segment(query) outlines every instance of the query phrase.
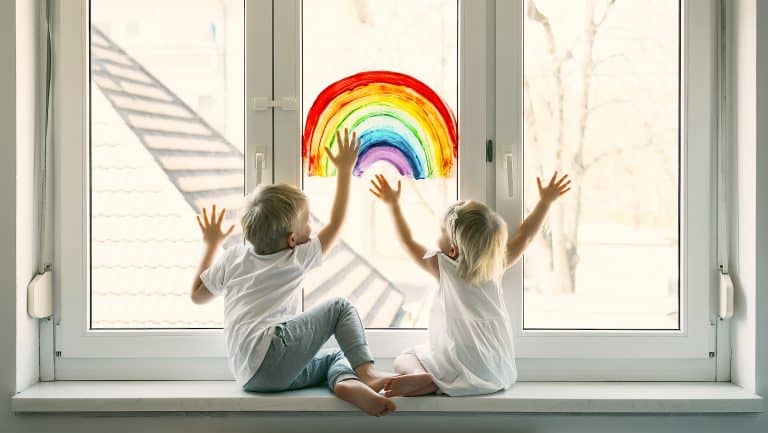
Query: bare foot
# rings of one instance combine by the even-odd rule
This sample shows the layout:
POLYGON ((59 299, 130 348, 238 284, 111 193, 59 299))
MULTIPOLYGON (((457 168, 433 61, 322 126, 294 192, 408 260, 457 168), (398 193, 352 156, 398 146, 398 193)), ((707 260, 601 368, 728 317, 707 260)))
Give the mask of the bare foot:
POLYGON ((388 380, 395 376, 393 373, 387 373, 376 370, 373 368, 373 364, 365 364, 365 365, 358 367, 355 372, 362 382, 369 386, 373 391, 377 392, 381 391, 388 380))
POLYGON ((384 391, 384 396, 388 397, 401 396, 414 396, 430 394, 436 391, 437 387, 433 382, 433 378, 431 374, 427 373, 415 373, 411 374, 406 374, 390 378, 385 382, 384 391))
POLYGON ((354 405, 369 415, 378 417, 388 415, 396 410, 396 406, 394 402, 372 390, 369 386, 357 380, 346 380, 335 384, 334 392, 338 397, 354 405))

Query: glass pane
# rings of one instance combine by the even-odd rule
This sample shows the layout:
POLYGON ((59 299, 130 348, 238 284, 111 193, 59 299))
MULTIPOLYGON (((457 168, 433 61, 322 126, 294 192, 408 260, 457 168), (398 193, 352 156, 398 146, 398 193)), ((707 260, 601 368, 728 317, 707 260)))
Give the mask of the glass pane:
POLYGON ((223 315, 221 299, 205 307, 193 305, 189 299, 191 276, 197 267, 202 248, 200 234, 194 217, 201 207, 214 202, 235 210, 243 196, 244 10, 243 0, 171 0, 155 1, 91 0, 91 328, 221 328, 223 315))
MULTIPOLYGON (((426 327, 431 297, 436 287, 432 278, 408 259, 395 235, 389 213, 368 191, 369 180, 373 173, 382 173, 393 181, 399 176, 397 166, 425 179, 404 178, 401 205, 417 239, 429 246, 436 245, 442 214, 449 204, 457 199, 457 163, 448 177, 439 177, 439 165, 427 160, 424 166, 410 167, 403 152, 372 151, 366 161, 372 163, 360 176, 353 179, 351 199, 342 242, 328 257, 324 266, 310 277, 305 288, 305 308, 332 296, 348 297, 355 305, 368 328, 426 327)), ((302 101, 305 126, 317 123, 307 117, 314 102, 324 107, 321 92, 333 83, 362 72, 387 71, 407 75, 402 91, 412 96, 414 91, 422 95, 432 90, 430 103, 418 109, 432 110, 444 103, 447 110, 457 113, 458 58, 457 21, 457 0, 407 0, 387 1, 365 0, 304 0, 303 5, 302 101), (423 83, 424 89, 415 91, 423 83)), ((336 122, 328 121, 329 128, 352 125, 359 134, 378 129, 386 131, 384 141, 391 144, 400 138, 411 143, 421 138, 426 147, 434 146, 435 142, 421 136, 418 119, 423 113, 380 101, 391 89, 382 83, 388 80, 374 74, 371 82, 381 86, 370 93, 370 105, 351 95, 354 106, 336 122)), ((336 181, 334 177, 310 176, 305 163, 303 175, 303 188, 310 198, 313 215, 318 221, 329 217, 336 181)), ((374 142, 363 137, 363 145, 374 142)))
POLYGON ((680 7, 676 0, 609 1, 534 0, 524 2, 524 103, 525 211, 530 212, 539 200, 535 176, 549 176, 557 168, 573 177, 574 189, 554 205, 543 229, 524 258, 524 328, 598 329, 678 329, 679 300, 679 169, 680 7))

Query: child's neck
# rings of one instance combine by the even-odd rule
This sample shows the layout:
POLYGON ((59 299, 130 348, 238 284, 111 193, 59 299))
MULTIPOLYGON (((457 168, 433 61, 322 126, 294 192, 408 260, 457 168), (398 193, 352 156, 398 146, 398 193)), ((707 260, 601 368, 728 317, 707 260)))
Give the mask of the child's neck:
POLYGON ((256 251, 257 254, 262 255, 270 255, 278 253, 285 250, 292 249, 294 249, 286 243, 283 243, 283 244, 274 249, 268 250, 259 250, 258 248, 254 247, 256 251))

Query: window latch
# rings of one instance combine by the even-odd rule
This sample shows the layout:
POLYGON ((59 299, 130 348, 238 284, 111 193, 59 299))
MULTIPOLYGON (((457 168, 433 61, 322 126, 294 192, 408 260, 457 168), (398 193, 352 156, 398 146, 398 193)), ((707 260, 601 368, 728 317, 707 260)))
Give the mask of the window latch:
POLYGON ((47 266, 45 272, 36 275, 27 286, 27 312, 30 317, 40 319, 46 318, 51 316, 53 312, 53 298, 52 271, 47 266))
POLYGON ((514 198, 515 196, 514 186, 515 166, 515 158, 513 153, 505 153, 503 163, 506 170, 508 198, 514 198))
POLYGON ((263 184, 263 170, 266 166, 266 160, 264 152, 256 152, 252 154, 252 165, 255 169, 256 186, 263 184))
POLYGON ((733 316, 734 310, 734 289, 733 282, 728 272, 721 267, 719 275, 719 288, 718 292, 719 302, 718 316, 722 319, 729 319, 733 316))
POLYGON ((265 111, 269 109, 276 108, 285 111, 296 111, 297 109, 296 99, 292 97, 282 97, 274 100, 267 97, 255 97, 251 99, 250 106, 251 110, 258 111, 265 111))
POLYGON ((493 162, 494 156, 494 148, 493 143, 494 143, 492 139, 488 139, 486 142, 486 162, 493 162))

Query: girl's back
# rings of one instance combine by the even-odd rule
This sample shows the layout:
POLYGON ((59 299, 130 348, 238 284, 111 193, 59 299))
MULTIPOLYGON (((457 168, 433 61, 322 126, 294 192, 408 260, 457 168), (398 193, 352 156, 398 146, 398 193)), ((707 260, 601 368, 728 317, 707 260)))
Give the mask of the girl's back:
POLYGON ((415 349, 416 355, 435 378, 435 382, 441 391, 450 395, 467 395, 491 393, 508 388, 517 378, 510 322, 504 303, 500 280, 493 280, 470 284, 458 275, 458 263, 445 254, 433 253, 437 255, 440 273, 440 283, 432 308, 430 320, 430 346, 415 349))

